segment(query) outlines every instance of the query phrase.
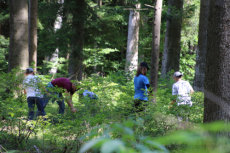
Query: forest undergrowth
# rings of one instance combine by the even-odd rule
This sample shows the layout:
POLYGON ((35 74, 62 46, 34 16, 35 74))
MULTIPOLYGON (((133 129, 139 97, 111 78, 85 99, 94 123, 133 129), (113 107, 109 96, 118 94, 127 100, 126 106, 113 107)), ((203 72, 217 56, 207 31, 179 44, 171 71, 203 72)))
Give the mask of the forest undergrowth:
MULTIPOLYGON (((174 152, 227 152, 230 150, 229 146, 230 140, 223 134, 216 136, 220 131, 229 132, 229 125, 221 123, 202 124, 203 114, 203 93, 199 92, 192 95, 193 106, 187 109, 182 114, 189 115, 189 122, 179 122, 177 119, 178 109, 170 104, 172 100, 171 91, 172 79, 159 80, 157 96, 157 103, 149 103, 145 111, 138 113, 134 113, 133 108, 133 101, 134 89, 132 79, 127 79, 123 72, 111 73, 104 78, 95 74, 79 83, 80 89, 74 96, 73 102, 77 112, 73 114, 67 106, 64 116, 57 113, 58 107, 57 103, 49 102, 46 111, 47 115, 43 118, 39 117, 35 120, 31 121, 27 120, 28 107, 27 106, 26 98, 22 91, 22 85, 23 75, 16 71, 9 73, 1 73, 0 92, 0 152, 78 152, 82 153, 89 152, 95 152, 110 153, 117 152, 121 153, 174 152), (91 99, 80 96, 85 89, 92 91, 97 94, 98 99, 91 99)), ((52 78, 49 76, 43 76, 39 76, 42 80, 44 86, 52 78)))

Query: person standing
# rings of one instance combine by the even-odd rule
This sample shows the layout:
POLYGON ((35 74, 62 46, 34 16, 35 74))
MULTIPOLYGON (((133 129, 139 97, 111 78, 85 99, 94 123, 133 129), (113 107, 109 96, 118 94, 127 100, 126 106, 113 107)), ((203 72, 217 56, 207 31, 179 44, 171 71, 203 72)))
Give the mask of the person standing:
POLYGON ((44 116, 45 114, 42 102, 43 95, 42 95, 40 90, 39 88, 39 84, 41 83, 40 79, 36 76, 35 75, 34 70, 31 68, 27 68, 25 74, 26 77, 25 78, 23 81, 23 84, 24 92, 27 96, 27 101, 29 110, 28 117, 29 120, 33 120, 34 118, 34 110, 35 104, 36 104, 38 112, 37 111, 37 116, 44 116))
POLYGON ((172 87, 172 95, 176 96, 175 97, 175 99, 173 101, 174 104, 175 102, 178 107, 178 119, 181 121, 184 115, 188 116, 190 114, 187 114, 188 112, 187 108, 192 107, 191 94, 195 92, 194 91, 192 87, 188 81, 182 80, 182 78, 183 74, 180 72, 178 71, 174 73, 173 78, 175 82, 172 87), (189 107, 187 107, 188 105, 189 107))
POLYGON ((148 99, 148 95, 147 90, 150 86, 150 84, 148 78, 146 76, 147 72, 149 68, 146 62, 142 62, 138 67, 136 75, 134 79, 134 87, 135 91, 134 98, 134 102, 135 112, 140 112, 144 110, 147 104, 148 99))
POLYGON ((44 107, 45 107, 50 99, 54 96, 56 96, 55 99, 57 102, 59 106, 59 114, 64 114, 65 109, 65 105, 63 97, 62 93, 63 94, 64 92, 66 100, 68 105, 73 113, 77 111, 76 110, 73 106, 72 99, 72 97, 76 90, 76 86, 68 79, 63 77, 61 78, 57 78, 48 83, 47 87, 48 95, 47 94, 45 98, 44 107), (55 87, 60 89, 54 89, 55 87))

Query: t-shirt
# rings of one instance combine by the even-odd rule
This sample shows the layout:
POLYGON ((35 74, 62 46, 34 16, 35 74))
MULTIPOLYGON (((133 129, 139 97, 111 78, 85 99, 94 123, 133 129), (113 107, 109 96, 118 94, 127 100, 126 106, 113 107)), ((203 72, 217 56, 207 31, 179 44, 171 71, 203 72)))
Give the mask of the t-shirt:
POLYGON ((42 81, 39 79, 40 78, 34 75, 30 74, 28 75, 27 75, 23 81, 23 87, 26 91, 27 95, 27 99, 29 97, 38 97, 42 98, 43 96, 40 91, 38 85, 39 87, 39 83, 42 81))
POLYGON ((177 100, 177 104, 180 105, 189 104, 187 105, 192 105, 191 97, 190 94, 193 89, 189 82, 188 81, 180 80, 176 82, 175 82, 172 87, 172 95, 178 95, 177 100))
POLYGON ((72 88, 72 84, 70 80, 66 78, 57 78, 51 81, 51 82, 53 86, 65 89, 72 94, 74 93, 73 89, 72 88))
POLYGON ((88 97, 92 99, 97 99, 98 98, 96 94, 87 90, 84 90, 83 95, 84 97, 88 97))
POLYGON ((147 92, 147 86, 145 85, 149 84, 149 82, 148 78, 144 75, 140 74, 140 75, 135 77, 134 80, 134 84, 135 92, 134 99, 138 99, 146 101, 148 101, 147 92))

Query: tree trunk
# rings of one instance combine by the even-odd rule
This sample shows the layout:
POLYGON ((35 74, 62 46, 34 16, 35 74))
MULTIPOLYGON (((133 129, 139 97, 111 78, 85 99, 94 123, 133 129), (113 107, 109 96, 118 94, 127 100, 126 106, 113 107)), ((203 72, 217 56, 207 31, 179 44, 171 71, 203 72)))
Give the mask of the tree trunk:
POLYGON ((169 0, 168 3, 168 15, 166 31, 165 37, 164 50, 162 62, 162 67, 161 74, 162 72, 162 77, 166 77, 167 73, 173 70, 176 71, 180 70, 179 69, 180 53, 181 48, 180 44, 181 36, 182 20, 183 6, 183 0, 169 0))
MULTIPOLYGON (((126 59, 125 72, 128 73, 129 73, 137 69, 138 63, 138 51, 139 33, 139 29, 140 15, 139 11, 134 10, 130 10, 129 20, 128 29, 128 35, 127 46, 126 59)), ((140 9, 141 5, 140 4, 136 4, 136 8, 139 9, 140 9)))
MULTIPOLYGON (((58 67, 59 52, 59 48, 56 48, 54 52, 52 54, 49 59, 49 61, 53 63, 53 66, 49 71, 50 74, 53 74, 53 76, 57 73, 58 67)), ((60 29, 61 29, 63 20, 61 15, 59 14, 63 8, 63 6, 61 6, 58 11, 56 19, 54 23, 54 30, 55 32, 60 29)), ((58 3, 62 5, 64 4, 64 0, 58 0, 58 3)))
POLYGON ((10 38, 9 57, 9 63, 8 70, 11 71, 12 69, 17 67, 21 69, 26 69, 29 65, 29 61, 28 42, 28 7, 27 0, 10 0, 10 38))
POLYGON ((156 96, 157 86, 158 74, 159 58, 160 40, 160 34, 161 22, 162 4, 163 3, 162 0, 157 0, 155 6, 154 20, 153 27, 152 42, 152 46, 151 63, 151 71, 150 76, 151 80, 150 82, 152 89, 154 97, 153 98, 153 102, 156 102, 156 96))
POLYGON ((216 0, 211 0, 210 2, 208 30, 207 46, 206 67, 205 78, 204 91, 205 95, 204 106, 204 122, 210 122, 218 120, 222 120, 229 121, 230 119, 230 111, 229 113, 230 107, 230 84, 229 86, 230 78, 229 76, 230 72, 230 42, 230 15, 229 11, 230 5, 230 1, 216 0))
POLYGON ((97 0, 97 3, 100 8, 102 5, 102 0, 97 0))
POLYGON ((38 0, 29 0, 29 65, 33 67, 34 67, 35 71, 36 70, 37 64, 37 18, 38 4, 38 0))
POLYGON ((209 0, 201 0, 200 9, 199 29, 199 34, 198 47, 196 61, 195 73, 194 84, 194 89, 198 91, 203 91, 204 87, 205 69, 207 46, 207 33, 208 25, 209 7, 209 0))
POLYGON ((75 6, 71 12, 72 14, 73 12, 73 21, 72 26, 73 30, 71 44, 71 50, 69 64, 69 73, 70 79, 79 80, 83 79, 82 78, 83 54, 84 34, 84 26, 86 18, 85 14, 86 8, 86 4, 85 0, 75 0, 75 6))

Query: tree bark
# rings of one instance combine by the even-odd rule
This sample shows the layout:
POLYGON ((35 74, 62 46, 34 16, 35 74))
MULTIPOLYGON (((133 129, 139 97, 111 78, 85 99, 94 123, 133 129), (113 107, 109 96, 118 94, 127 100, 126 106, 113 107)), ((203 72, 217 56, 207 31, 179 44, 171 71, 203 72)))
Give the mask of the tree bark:
POLYGON ((100 8, 102 5, 102 0, 97 0, 97 3, 100 8))
POLYGON ((230 121, 230 91, 230 76, 229 78, 230 70, 230 36, 229 38, 230 32, 230 14, 229 10, 230 6, 230 1, 222 0, 211 0, 210 2, 208 30, 207 50, 206 63, 205 81, 204 88, 205 97, 204 104, 204 122, 210 122, 218 120, 230 121))
MULTIPOLYGON (((129 20, 128 29, 128 35, 127 46, 126 59, 125 72, 128 73, 129 73, 137 69, 138 63, 138 49, 139 35, 139 31, 140 13, 138 11, 134 10, 130 10, 129 20)), ((136 8, 139 9, 141 8, 140 4, 136 4, 136 8)))
POLYGON ((200 7, 200 11, 199 28, 199 34, 198 47, 196 61, 195 73, 194 84, 194 89, 197 91, 203 91, 204 87, 205 69, 207 46, 207 33, 208 25, 209 7, 209 0, 201 0, 200 7))
POLYGON ((180 44, 181 36, 182 20, 183 6, 183 0, 168 0, 168 17, 167 21, 165 38, 164 49, 162 63, 162 67, 161 74, 162 72, 162 77, 166 77, 167 73, 173 70, 176 71, 180 70, 179 69, 180 53, 181 48, 180 44))
POLYGON ((33 67, 34 67, 35 71, 36 70, 37 64, 37 18, 38 4, 38 0, 29 0, 29 65, 33 67))
POLYGON ((82 80, 82 75, 83 57, 83 53, 84 35, 84 26, 86 18, 85 13, 86 15, 86 4, 85 0, 75 0, 75 6, 71 12, 72 14, 73 12, 73 21, 72 26, 73 30, 71 44, 71 50, 69 64, 69 78, 73 80, 82 80))
POLYGON ((9 57, 9 63, 8 70, 10 71, 14 68, 26 69, 29 65, 29 61, 28 42, 28 7, 27 0, 10 0, 10 38, 9 57))
POLYGON ((157 88, 158 74, 159 58, 160 40, 160 34, 161 22, 162 4, 163 3, 162 0, 157 0, 155 6, 154 21, 153 25, 152 42, 152 49, 151 60, 151 64, 150 83, 152 88, 153 94, 153 102, 156 102, 156 94, 157 88))

